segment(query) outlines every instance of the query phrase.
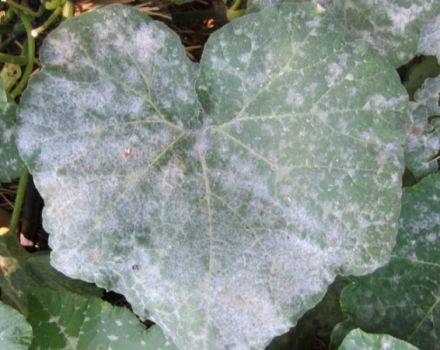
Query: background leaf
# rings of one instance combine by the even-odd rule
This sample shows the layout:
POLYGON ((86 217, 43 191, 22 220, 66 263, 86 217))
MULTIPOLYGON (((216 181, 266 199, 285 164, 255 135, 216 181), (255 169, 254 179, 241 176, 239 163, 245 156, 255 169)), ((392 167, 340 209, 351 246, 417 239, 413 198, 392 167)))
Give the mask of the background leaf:
POLYGON ((34 330, 34 338, 30 350, 39 350, 72 349, 78 350, 95 349, 121 349, 134 350, 138 349, 165 350, 172 350, 176 349, 163 335, 156 325, 147 330, 131 312, 125 308, 112 306, 98 298, 81 296, 66 292, 60 292, 47 289, 33 289, 29 296, 28 320, 34 330))
POLYGON ((200 72, 186 57, 178 37, 163 25, 148 19, 134 9, 114 5, 66 21, 48 36, 39 57, 44 67, 22 97, 20 110, 19 145, 45 201, 44 224, 50 235, 53 265, 69 276, 86 280, 125 295, 136 313, 157 323, 180 349, 234 349, 263 348, 276 335, 287 331, 306 310, 317 304, 337 274, 364 274, 387 262, 397 231, 403 165, 404 111, 407 107, 407 96, 393 68, 335 22, 332 16, 318 12, 311 4, 264 11, 235 20, 210 37, 200 64, 200 72))
POLYGON ((348 334, 339 348, 339 350, 364 350, 368 349, 381 350, 417 350, 417 348, 408 343, 385 334, 378 335, 376 334, 368 334, 359 329, 355 329, 348 334))
POLYGON ((0 237, 0 280, 1 296, 3 300, 15 305, 19 309, 25 311, 27 303, 27 293, 31 290, 37 287, 44 287, 51 288, 55 290, 65 290, 85 295, 100 296, 103 291, 95 286, 85 282, 71 279, 65 276, 56 270, 50 265, 49 258, 49 252, 45 252, 30 254, 24 248, 20 246, 16 237, 11 234, 0 237))
POLYGON ((411 172, 417 177, 421 177, 439 170, 439 164, 438 159, 440 151, 440 106, 439 102, 440 90, 440 76, 432 79, 427 79, 421 89, 418 90, 415 95, 416 102, 410 104, 412 109, 411 122, 408 128, 408 139, 405 150, 405 157, 406 165, 411 172))
POLYGON ((1 302, 0 303, 0 348, 6 350, 27 350, 31 344, 32 338, 32 328, 21 314, 11 307, 1 302))
POLYGON ((19 176, 23 166, 15 144, 15 129, 16 107, 15 102, 8 95, 4 89, 2 80, 0 78, 0 166, 0 182, 7 182, 19 176))
POLYGON ((440 203, 439 199, 440 181, 440 175, 436 174, 427 177, 416 185, 405 190, 403 197, 403 203, 400 228, 396 246, 389 264, 370 275, 357 278, 355 283, 346 287, 343 291, 341 297, 341 305, 343 310, 350 318, 352 323, 366 331, 377 333, 387 333, 411 343, 425 350, 440 350, 439 306, 440 294, 440 203))

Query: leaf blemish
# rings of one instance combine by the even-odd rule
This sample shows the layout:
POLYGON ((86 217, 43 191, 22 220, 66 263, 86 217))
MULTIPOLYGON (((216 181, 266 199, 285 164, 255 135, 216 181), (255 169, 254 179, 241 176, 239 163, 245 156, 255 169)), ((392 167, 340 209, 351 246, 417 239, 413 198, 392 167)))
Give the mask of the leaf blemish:
POLYGON ((131 148, 128 147, 123 149, 123 153, 124 157, 128 160, 131 160, 132 158, 133 157, 131 148))

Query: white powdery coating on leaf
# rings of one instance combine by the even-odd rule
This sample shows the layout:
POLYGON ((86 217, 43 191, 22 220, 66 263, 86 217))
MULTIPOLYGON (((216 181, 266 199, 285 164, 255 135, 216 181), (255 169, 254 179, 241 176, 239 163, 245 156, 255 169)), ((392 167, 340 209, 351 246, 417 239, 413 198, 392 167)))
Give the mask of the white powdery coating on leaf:
POLYGON ((330 9, 348 28, 370 44, 382 55, 388 58, 393 65, 397 67, 407 62, 417 54, 417 45, 422 27, 431 20, 440 14, 440 3, 436 0, 415 0, 411 1, 401 0, 380 1, 374 0, 356 1, 358 0, 333 0, 330 9))
POLYGON ((397 227, 402 167, 400 111, 407 105, 399 81, 392 71, 366 48, 358 50, 346 42, 351 38, 327 14, 318 14, 314 6, 305 5, 238 19, 213 35, 206 46, 197 84, 195 71, 178 43, 178 38, 154 22, 144 20, 136 11, 114 6, 93 12, 100 20, 85 15, 67 22, 50 35, 41 55, 44 67, 21 100, 19 142, 46 202, 44 224, 51 233, 52 263, 69 276, 85 279, 124 294, 139 316, 153 319, 181 349, 240 350, 264 347, 275 335, 288 330, 305 311, 317 303, 337 273, 359 274, 371 271, 387 261, 397 227), (62 50, 67 37, 72 39, 74 50, 62 50), (92 42, 80 38, 93 38, 96 31, 103 36, 92 42), (201 110, 196 93, 204 104, 201 110))
POLYGON ((3 88, 3 85, 0 80, 0 165, 1 163, 0 172, 0 181, 10 181, 16 177, 18 177, 22 166, 15 143, 15 106, 14 102, 9 102, 7 95, 3 88))
POLYGON ((426 55, 430 55, 437 56, 438 63, 440 63, 440 15, 424 26, 418 44, 418 53, 426 55))
POLYGON ((420 19, 420 15, 427 11, 429 11, 431 7, 429 1, 426 2, 422 2, 419 4, 415 3, 410 5, 409 7, 405 6, 401 6, 397 3, 389 2, 388 1, 385 7, 387 16, 391 21, 393 26, 390 30, 398 34, 403 34, 410 23, 416 20, 420 19))

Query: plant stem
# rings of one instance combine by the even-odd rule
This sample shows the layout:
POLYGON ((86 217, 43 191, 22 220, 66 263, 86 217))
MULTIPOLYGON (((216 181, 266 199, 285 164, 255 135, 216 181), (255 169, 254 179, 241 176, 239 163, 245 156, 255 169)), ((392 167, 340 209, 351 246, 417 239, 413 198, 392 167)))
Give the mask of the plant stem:
POLYGON ((36 37, 48 28, 56 19, 61 13, 62 9, 62 6, 58 6, 51 14, 48 18, 42 25, 37 28, 32 30, 31 33, 31 34, 34 38, 36 37))
POLYGON ((12 97, 15 98, 20 94, 26 85, 33 68, 35 53, 35 38, 31 35, 32 27, 30 21, 27 15, 18 11, 17 13, 21 20, 26 30, 27 36, 27 63, 25 69, 21 78, 19 82, 15 88, 11 93, 12 97))
POLYGON ((231 11, 237 11, 241 4, 241 0, 234 0, 234 1, 230 8, 231 11))
POLYGON ((22 5, 12 0, 4 0, 8 5, 30 16, 35 17, 39 17, 42 15, 43 11, 42 12, 40 7, 38 11, 34 11, 25 6, 22 5))
POLYGON ((10 225, 10 233, 15 234, 18 227, 19 220, 20 218, 21 210, 23 203, 25 192, 29 176, 29 172, 25 166, 20 177, 17 193, 14 207, 10 225))
POLYGON ((11 63, 21 65, 25 65, 27 62, 27 58, 24 56, 18 56, 2 53, 0 53, 0 62, 3 63, 11 63))
POLYGON ((44 8, 45 6, 46 10, 55 10, 60 4, 60 0, 54 0, 52 1, 46 1, 44 4, 44 8))

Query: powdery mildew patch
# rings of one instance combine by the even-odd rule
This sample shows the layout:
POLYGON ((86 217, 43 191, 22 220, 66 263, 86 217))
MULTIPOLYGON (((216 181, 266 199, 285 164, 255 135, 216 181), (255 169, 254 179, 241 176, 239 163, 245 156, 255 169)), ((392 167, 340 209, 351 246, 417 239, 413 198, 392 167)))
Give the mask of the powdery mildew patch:
POLYGON ((9 100, 6 93, 3 88, 3 85, 0 81, 0 162, 2 165, 0 169, 0 181, 6 182, 18 177, 22 168, 22 163, 15 144, 15 118, 16 108, 14 102, 9 100))
POLYGON ((440 195, 440 177, 437 173, 426 177, 417 184, 405 190, 402 199, 402 210, 399 231, 396 244, 389 263, 372 274, 358 278, 355 282, 344 289, 341 295, 341 305, 344 312, 349 316, 348 320, 351 324, 371 332, 377 332, 386 333, 402 339, 406 339, 421 349, 440 350, 438 327, 439 318, 440 254, 440 195))

